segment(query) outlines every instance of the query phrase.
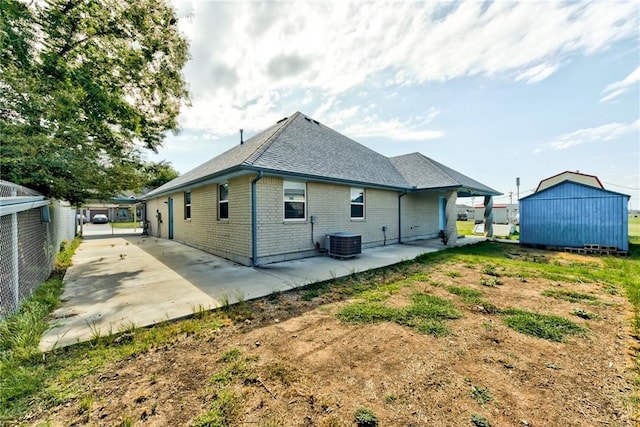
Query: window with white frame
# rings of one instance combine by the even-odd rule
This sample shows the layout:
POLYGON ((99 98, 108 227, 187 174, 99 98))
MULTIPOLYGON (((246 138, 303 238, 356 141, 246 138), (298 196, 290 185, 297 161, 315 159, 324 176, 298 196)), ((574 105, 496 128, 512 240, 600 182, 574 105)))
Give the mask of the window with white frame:
POLYGON ((306 217, 306 183, 289 181, 284 181, 283 184, 284 206, 284 220, 304 220, 306 217))
POLYGON ((191 219, 191 192, 185 192, 184 195, 184 220, 191 219))
POLYGON ((219 184, 218 189, 219 189, 218 194, 218 219, 229 219, 228 200, 228 182, 223 184, 219 184))
POLYGON ((365 194, 363 188, 351 187, 351 194, 350 204, 351 218, 353 219, 364 219, 365 215, 365 194))

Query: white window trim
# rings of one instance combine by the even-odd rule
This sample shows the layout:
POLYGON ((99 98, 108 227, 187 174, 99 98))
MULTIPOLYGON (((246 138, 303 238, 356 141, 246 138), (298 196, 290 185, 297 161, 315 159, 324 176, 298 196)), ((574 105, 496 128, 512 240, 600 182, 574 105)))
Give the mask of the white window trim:
POLYGON ((286 222, 305 222, 307 219, 307 183, 305 182, 283 180, 282 204, 283 210, 283 220, 286 222), (288 189, 293 189, 304 190, 304 201, 301 203, 304 203, 304 208, 303 212, 304 216, 303 218, 286 218, 286 214, 285 203, 288 200, 285 200, 285 191, 288 189))
POLYGON ((219 221, 228 221, 229 219, 229 201, 228 197, 229 189, 228 182, 224 182, 226 183, 218 184, 217 194, 218 202, 218 209, 217 216, 219 221), (221 188, 226 185, 227 189, 227 198, 225 199, 220 199, 220 192, 221 188), (225 218, 221 217, 221 206, 222 204, 226 204, 227 208, 227 217, 225 218))
POLYGON ((366 192, 365 188, 361 187, 350 187, 350 197, 349 201, 350 201, 349 207, 350 213, 350 219, 356 221, 361 221, 366 219, 366 192), (354 205, 361 205, 363 213, 362 217, 355 217, 351 216, 351 207, 354 205), (363 198, 363 203, 353 202, 354 190, 359 191, 357 190, 361 190, 363 198))

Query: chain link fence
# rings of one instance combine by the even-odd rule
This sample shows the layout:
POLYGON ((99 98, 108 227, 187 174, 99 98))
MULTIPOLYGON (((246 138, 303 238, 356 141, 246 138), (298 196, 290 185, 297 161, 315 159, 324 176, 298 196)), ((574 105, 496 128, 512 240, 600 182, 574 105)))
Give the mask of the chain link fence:
POLYGON ((32 190, 0 179, 0 319, 16 311, 24 299, 30 296, 37 287, 48 278, 54 267, 55 259, 63 241, 70 241, 74 238, 76 229, 75 210, 68 203, 45 200, 43 196, 32 190))

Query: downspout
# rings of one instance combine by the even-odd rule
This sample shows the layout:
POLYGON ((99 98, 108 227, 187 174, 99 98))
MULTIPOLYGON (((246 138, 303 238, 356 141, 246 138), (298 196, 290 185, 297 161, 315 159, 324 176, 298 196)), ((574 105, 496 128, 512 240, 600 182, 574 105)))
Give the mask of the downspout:
POLYGON ((401 208, 401 198, 407 194, 408 194, 408 190, 405 190, 404 193, 400 194, 398 198, 398 243, 400 244, 402 243, 401 236, 402 217, 401 208))
POLYGON ((257 232, 257 182, 262 179, 263 175, 263 171, 259 171, 257 177, 251 181, 251 205, 252 207, 251 211, 252 236, 252 267, 258 267, 257 258, 258 251, 257 246, 258 239, 257 232))

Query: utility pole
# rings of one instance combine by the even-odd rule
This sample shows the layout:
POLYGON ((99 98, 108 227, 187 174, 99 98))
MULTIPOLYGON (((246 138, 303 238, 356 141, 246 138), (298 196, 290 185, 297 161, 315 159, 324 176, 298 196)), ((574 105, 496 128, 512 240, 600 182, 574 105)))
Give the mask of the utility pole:
POLYGON ((519 196, 520 177, 516 177, 517 194, 517 201, 519 202, 520 197, 519 196))
POLYGON ((511 190, 509 193, 509 197, 510 203, 509 201, 509 206, 507 209, 507 214, 508 222, 511 223, 513 222, 513 217, 512 219, 513 214, 511 212, 511 216, 509 213, 512 207, 513 203, 512 199, 513 197, 513 193, 511 190))

